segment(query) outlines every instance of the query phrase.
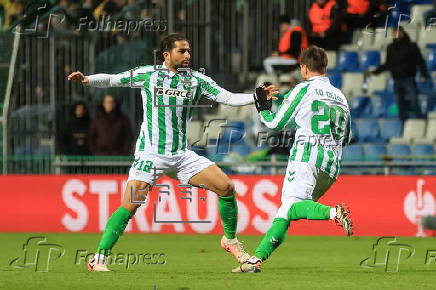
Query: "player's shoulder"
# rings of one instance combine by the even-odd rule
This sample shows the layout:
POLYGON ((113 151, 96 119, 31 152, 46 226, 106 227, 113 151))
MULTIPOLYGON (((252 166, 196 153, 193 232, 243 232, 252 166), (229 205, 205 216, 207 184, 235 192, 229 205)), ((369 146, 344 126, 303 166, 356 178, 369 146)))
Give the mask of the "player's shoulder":
POLYGON ((132 69, 130 69, 136 73, 142 73, 153 72, 158 70, 157 66, 151 65, 145 65, 141 66, 138 66, 132 69))
POLYGON ((295 86, 292 90, 292 94, 305 94, 308 90, 310 88, 311 82, 309 81, 303 81, 295 86))
POLYGON ((292 88, 284 94, 284 100, 285 102, 289 102, 296 98, 298 97, 296 96, 301 96, 301 97, 305 95, 307 91, 308 86, 308 82, 304 81, 292 88))
POLYGON ((325 76, 324 77, 313 79, 309 81, 311 90, 312 89, 325 89, 329 91, 337 93, 342 94, 342 93, 339 89, 332 85, 329 78, 325 76))
POLYGON ((192 76, 196 78, 199 78, 203 80, 208 81, 212 79, 204 73, 204 70, 203 72, 195 70, 192 70, 190 71, 192 76))
POLYGON ((190 71, 193 76, 206 77, 208 76, 206 75, 204 70, 200 69, 200 71, 192 69, 190 69, 190 71))
POLYGON ((338 88, 334 86, 330 83, 329 84, 330 89, 336 97, 337 96, 343 101, 341 102, 347 103, 347 100, 345 96, 342 91, 338 88))
POLYGON ((311 85, 313 85, 313 82, 310 80, 306 80, 304 81, 303 81, 296 85, 298 86, 294 87, 297 89, 310 88, 311 85))
POLYGON ((343 107, 348 109, 349 107, 347 98, 345 96, 341 90, 331 85, 330 86, 330 92, 332 93, 332 97, 335 101, 338 104, 342 104, 343 107))

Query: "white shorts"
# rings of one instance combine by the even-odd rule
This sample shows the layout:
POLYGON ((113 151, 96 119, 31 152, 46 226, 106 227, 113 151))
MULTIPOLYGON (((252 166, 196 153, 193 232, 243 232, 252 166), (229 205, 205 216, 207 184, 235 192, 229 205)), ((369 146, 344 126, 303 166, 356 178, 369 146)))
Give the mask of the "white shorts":
POLYGON ((282 189, 281 201, 281 205, 276 215, 276 218, 288 219, 288 212, 293 203, 304 200, 312 200, 316 201, 327 192, 330 186, 336 181, 323 171, 309 163, 296 161, 290 161, 287 167, 282 189))
POLYGON ((130 169, 128 181, 135 180, 143 181, 153 186, 158 178, 165 174, 170 175, 176 174, 177 177, 182 184, 188 184, 189 180, 195 175, 215 163, 202 156, 201 156, 190 150, 186 150, 186 151, 176 155, 170 156, 143 152, 135 154, 135 159, 130 169))

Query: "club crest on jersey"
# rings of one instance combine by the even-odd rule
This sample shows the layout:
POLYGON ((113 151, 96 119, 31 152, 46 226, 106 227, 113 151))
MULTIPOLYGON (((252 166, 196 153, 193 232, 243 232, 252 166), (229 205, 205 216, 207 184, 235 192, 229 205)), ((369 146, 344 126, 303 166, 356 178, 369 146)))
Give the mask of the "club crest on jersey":
POLYGON ((185 98, 191 98, 192 94, 190 91, 179 90, 171 88, 157 88, 157 95, 161 95, 178 97, 185 98))

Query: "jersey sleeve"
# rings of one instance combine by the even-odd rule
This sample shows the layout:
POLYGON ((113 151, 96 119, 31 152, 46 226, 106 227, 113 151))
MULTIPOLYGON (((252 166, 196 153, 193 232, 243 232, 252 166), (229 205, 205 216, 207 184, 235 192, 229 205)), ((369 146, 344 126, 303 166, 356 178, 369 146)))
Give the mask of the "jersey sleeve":
POLYGON ((200 89, 201 95, 213 101, 217 101, 221 99, 220 97, 225 97, 223 98, 227 99, 227 96, 231 95, 231 93, 225 89, 219 86, 214 80, 209 77, 199 73, 196 73, 195 76, 198 82, 198 88, 200 89))
POLYGON ((294 119, 298 111, 299 105, 302 101, 303 97, 307 92, 309 84, 302 84, 297 86, 292 90, 285 94, 284 99, 282 103, 276 112, 273 112, 266 110, 260 112, 261 121, 269 128, 278 130, 282 129, 293 119, 294 119))
POLYGON ((216 99, 216 102, 227 105, 232 106, 243 106, 251 104, 255 103, 254 102, 254 94, 242 93, 231 93, 227 94, 219 94, 216 99))
POLYGON ((125 87, 138 88, 142 88, 143 84, 150 75, 149 73, 153 70, 153 66, 149 65, 151 66, 145 66, 137 67, 128 71, 123 72, 116 75, 114 82, 117 86, 125 87))
POLYGON ((151 71, 152 66, 147 66, 145 67, 139 67, 117 74, 97 74, 88 76, 90 86, 103 88, 112 87, 121 87, 142 88, 142 85, 148 76, 147 72, 151 71))

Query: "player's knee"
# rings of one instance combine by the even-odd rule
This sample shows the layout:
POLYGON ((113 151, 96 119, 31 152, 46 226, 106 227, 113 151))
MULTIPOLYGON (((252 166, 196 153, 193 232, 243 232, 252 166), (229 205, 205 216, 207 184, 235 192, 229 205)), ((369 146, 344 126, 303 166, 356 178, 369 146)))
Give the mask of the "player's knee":
POLYGON ((148 192, 150 188, 150 185, 144 182, 138 181, 130 181, 128 184, 125 197, 123 200, 123 204, 121 204, 131 212, 135 212, 137 208, 138 208, 143 204, 144 204, 147 197, 148 192))
POLYGON ((150 187, 150 185, 148 183, 139 181, 136 181, 134 185, 137 191, 148 192, 148 191, 150 187))
POLYGON ((218 194, 221 196, 231 196, 235 194, 235 187, 233 182, 232 181, 228 181, 218 186, 217 193, 218 194))
POLYGON ((290 200, 286 200, 286 201, 282 203, 278 210, 276 215, 275 218, 290 219, 290 211, 292 207, 298 200, 291 198, 290 200))

